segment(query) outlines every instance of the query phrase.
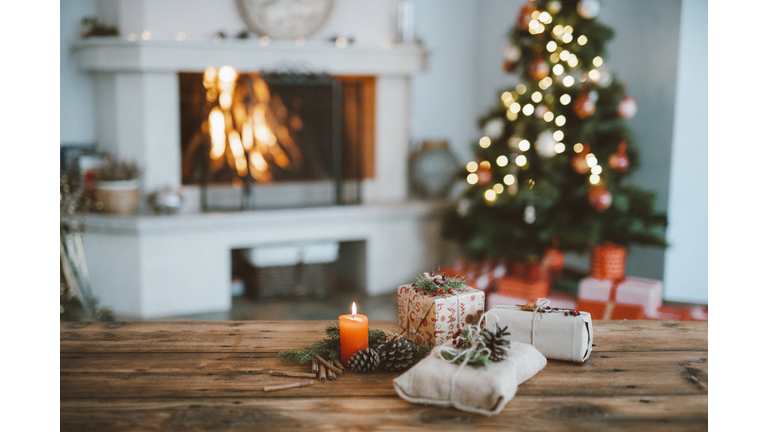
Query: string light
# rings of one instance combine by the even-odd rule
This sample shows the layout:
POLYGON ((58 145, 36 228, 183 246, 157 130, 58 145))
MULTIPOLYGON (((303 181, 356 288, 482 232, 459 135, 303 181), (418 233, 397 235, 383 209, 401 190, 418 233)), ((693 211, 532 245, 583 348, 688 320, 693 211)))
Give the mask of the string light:
POLYGON ((513 102, 509 107, 509 112, 516 113, 518 113, 521 109, 521 105, 517 102, 513 102))
POLYGON ((571 75, 567 76, 563 79, 563 85, 566 87, 571 87, 574 83, 574 79, 571 75))
POLYGON ((515 160, 516 165, 520 166, 521 167, 525 166, 527 163, 527 159, 524 155, 520 155, 516 157, 515 160))
POLYGON ((578 66, 579 62, 578 58, 574 55, 571 55, 567 61, 568 65, 572 67, 572 68, 578 66))
POLYGON ((536 91, 531 96, 532 101, 538 103, 542 101, 543 96, 540 92, 536 91))
POLYGON ((548 52, 554 52, 557 48, 557 44, 554 40, 547 43, 546 48, 548 52))
POLYGON ((543 90, 545 90, 552 85, 552 78, 548 76, 544 78, 539 82, 539 87, 543 90))
POLYGON ((596 56, 593 60, 592 62, 595 67, 598 67, 602 65, 603 64, 603 60, 600 56, 596 56))
POLYGON ((479 163, 480 168, 481 168, 485 170, 489 170, 491 167, 491 166, 490 162, 486 161, 483 161, 479 163))
POLYGON ((560 58, 559 59, 559 54, 555 52, 550 55, 550 61, 551 63, 555 63, 559 62, 560 58))
POLYGON ((477 162, 473 161, 471 161, 467 163, 466 168, 468 172, 476 172, 478 168, 478 166, 477 162))
POLYGON ((552 22, 552 17, 548 12, 544 11, 545 12, 541 12, 538 18, 539 21, 545 24, 548 24, 552 22))
POLYGON ((599 165, 594 165, 596 166, 592 167, 591 172, 593 174, 598 175, 602 173, 602 167, 599 165))
POLYGON ((555 152, 558 154, 563 153, 565 150, 566 146, 562 142, 558 142, 554 147, 555 152))
POLYGON ((559 38, 563 33, 563 26, 558 24, 558 25, 555 26, 552 31, 552 35, 557 38, 559 38))
POLYGON ((572 34, 568 33, 562 36, 562 39, 564 43, 570 43, 573 39, 573 38, 572 34))
POLYGON ((498 183, 493 186, 493 190, 496 194, 500 194, 504 191, 504 187, 502 184, 498 183))
POLYGON ((518 144, 518 148, 522 151, 526 151, 530 149, 530 143, 528 140, 522 139, 518 144))
POLYGON ((487 148, 489 147, 491 143, 491 139, 489 137, 485 136, 479 140, 479 144, 481 148, 487 148))
POLYGON ((564 133, 560 130, 558 130, 553 133, 553 137, 555 140, 556 141, 562 141, 564 137, 564 133))
POLYGON ((589 78, 593 81, 597 81, 600 77, 600 72, 596 69, 591 69, 588 74, 589 78))
POLYGON ((560 52, 559 57, 562 61, 567 61, 571 54, 568 50, 562 50, 564 51, 560 52))
POLYGON ((556 64, 553 68, 552 70, 554 74, 558 76, 562 74, 564 71, 564 66, 563 68, 562 64, 556 64))
POLYGON ((500 155, 496 160, 497 165, 500 167, 502 167, 507 166, 508 162, 509 162, 507 157, 504 155, 500 155))
POLYGON ((484 194, 485 199, 490 202, 492 202, 496 200, 497 195, 492 189, 488 189, 484 194))
POLYGON ((583 144, 579 143, 575 143, 573 147, 575 153, 580 153, 582 152, 584 148, 583 144))
POLYGON ((566 94, 563 94, 560 98, 560 103, 563 105, 567 105, 571 102, 571 98, 570 95, 566 94))
POLYGON ((600 176, 595 174, 591 174, 593 175, 590 175, 589 180, 591 184, 596 185, 600 183, 600 176))
POLYGON ((507 110, 506 112, 506 116, 508 119, 508 120, 512 121, 516 120, 518 116, 517 113, 507 110))
POLYGON ((503 180, 504 184, 509 185, 511 185, 515 183, 515 179, 514 175, 510 174, 508 174, 504 176, 503 180))
POLYGON ((555 124, 558 126, 562 126, 566 123, 566 119, 564 115, 559 115, 555 120, 555 124))
POLYGON ((514 99, 513 95, 508 91, 507 91, 503 93, 502 92, 501 99, 505 105, 506 106, 508 107, 513 103, 514 99))
POLYGON ((588 40, 588 38, 584 35, 582 35, 577 38, 577 43, 582 46, 586 44, 588 40))
POLYGON ((529 116, 533 113, 535 109, 532 104, 527 104, 523 107, 522 111, 524 115, 529 116))
POLYGON ((547 111, 544 115, 543 118, 546 122, 550 122, 554 119, 554 115, 551 111, 547 111))
POLYGON ((466 179, 469 185, 474 185, 478 182, 479 178, 479 176, 478 175, 474 173, 469 173, 471 174, 468 174, 466 179))
POLYGON ((527 90, 526 86, 523 84, 519 84, 516 88, 517 93, 521 95, 524 94, 527 90))
POLYGON ((585 160, 587 164, 587 166, 591 168, 597 165, 597 160, 594 154, 590 153, 586 156, 585 160))

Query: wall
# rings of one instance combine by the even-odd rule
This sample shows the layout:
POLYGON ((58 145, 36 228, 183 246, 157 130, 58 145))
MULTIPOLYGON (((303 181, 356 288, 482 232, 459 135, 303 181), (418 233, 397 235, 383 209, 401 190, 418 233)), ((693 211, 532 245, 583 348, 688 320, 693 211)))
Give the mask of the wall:
MULTIPOLYGON (((689 132, 706 130, 706 117, 681 112, 687 107, 703 105, 695 94, 705 92, 701 77, 678 90, 677 83, 681 76, 699 68, 691 63, 696 57, 686 53, 706 51, 706 40, 692 38, 689 33, 680 36, 681 10, 683 14, 683 32, 701 32, 686 28, 686 16, 706 10, 706 3, 686 0, 652 0, 637 2, 602 0, 599 20, 615 30, 617 35, 608 46, 607 62, 617 79, 625 83, 629 94, 639 100, 638 115, 628 122, 640 147, 641 167, 632 181, 657 192, 657 209, 670 212, 671 223, 669 237, 676 245, 667 251, 666 265, 703 275, 707 257, 686 252, 693 246, 699 251, 706 250, 698 238, 706 238, 706 212, 680 213, 680 209, 691 208, 680 192, 696 186, 693 195, 699 208, 706 197, 706 184, 679 183, 690 175, 685 163, 692 141, 687 144, 680 139, 689 132), (680 55, 680 70, 678 74, 678 46, 684 50, 680 55)), ((412 114, 411 137, 413 148, 426 139, 447 139, 461 162, 472 159, 469 144, 480 136, 475 122, 492 104, 499 90, 517 84, 518 76, 504 74, 501 69, 501 54, 508 31, 524 1, 492 0, 416 0, 416 34, 430 53, 429 70, 412 78, 412 114)), ((144 16, 164 19, 133 17, 125 25, 138 31, 146 26, 156 38, 172 38, 177 31, 184 31, 188 39, 206 39, 219 30, 232 36, 246 27, 237 13, 235 1, 188 0, 69 0, 61 5, 61 143, 93 142, 93 109, 91 84, 87 75, 78 72, 69 59, 67 47, 77 33, 80 16, 100 14, 106 17, 129 4, 144 10, 144 16)), ((334 35, 354 37, 360 45, 375 45, 395 37, 397 0, 338 0, 329 22, 314 39, 321 40, 334 35)), ((665 252, 657 249, 633 248, 627 263, 627 274, 660 279, 665 278, 665 252)), ((670 298, 706 301, 706 279, 686 283, 689 288, 677 291, 684 278, 678 269, 665 280, 670 298)), ((586 268, 589 259, 583 256, 568 256, 570 264, 586 268)), ((706 172, 698 161, 694 172, 706 172)), ((699 143, 706 139, 705 135, 694 139, 699 143)))

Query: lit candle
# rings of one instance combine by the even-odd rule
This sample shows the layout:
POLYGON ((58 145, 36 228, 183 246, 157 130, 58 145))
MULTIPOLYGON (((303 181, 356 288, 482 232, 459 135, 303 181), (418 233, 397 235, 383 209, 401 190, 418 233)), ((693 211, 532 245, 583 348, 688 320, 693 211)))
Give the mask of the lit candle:
POLYGON ((368 318, 361 314, 357 314, 355 302, 352 306, 352 313, 339 316, 341 361, 345 367, 348 363, 352 356, 360 350, 368 347, 368 318))

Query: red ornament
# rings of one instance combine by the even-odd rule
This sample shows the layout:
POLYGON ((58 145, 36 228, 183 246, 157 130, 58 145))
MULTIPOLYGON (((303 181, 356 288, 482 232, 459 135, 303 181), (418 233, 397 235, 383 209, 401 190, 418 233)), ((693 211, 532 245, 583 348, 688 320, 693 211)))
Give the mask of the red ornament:
POLYGON ((626 149, 627 145, 626 140, 622 140, 620 144, 617 152, 610 155, 608 161, 610 168, 618 172, 623 172, 627 170, 629 166, 629 159, 626 153, 626 149))
POLYGON ((589 144, 584 144, 582 151, 576 155, 571 159, 571 164, 575 171, 580 174, 585 174, 591 170, 589 166, 586 161, 586 155, 590 153, 590 148, 589 144))
POLYGON ((602 186, 592 186, 589 191, 588 196, 590 204, 597 210, 601 212, 609 208, 612 202, 612 197, 610 193, 606 187, 602 186))
POLYGON ((591 116, 595 113, 596 108, 596 104, 593 96, 591 96, 591 92, 589 93, 583 93, 579 95, 574 103, 574 111, 578 117, 583 119, 587 118, 591 116))
POLYGON ((514 73, 517 68, 517 66, 522 55, 521 49, 516 45, 512 44, 508 44, 504 49, 503 54, 503 70, 507 73, 514 73))
POLYGON ((519 14, 517 22, 518 27, 522 29, 527 30, 532 19, 532 14, 536 9, 535 2, 529 1, 521 8, 519 14))
POLYGON ((637 111, 637 103, 635 99, 627 96, 624 97, 617 107, 617 112, 620 117, 624 119, 630 119, 634 117, 637 111))
POLYGON ((492 173, 490 169, 491 168, 485 168, 481 166, 478 170, 477 172, 478 178, 478 183, 481 185, 486 185, 490 183, 492 179, 492 173))
POLYGON ((532 79, 537 80, 541 80, 549 75, 550 70, 549 66, 545 60, 541 56, 537 56, 530 65, 528 72, 532 79))
POLYGON ((543 261, 545 266, 551 269, 559 272, 563 269, 564 265, 564 256, 562 252, 558 249, 554 248, 547 248, 544 254, 543 261))

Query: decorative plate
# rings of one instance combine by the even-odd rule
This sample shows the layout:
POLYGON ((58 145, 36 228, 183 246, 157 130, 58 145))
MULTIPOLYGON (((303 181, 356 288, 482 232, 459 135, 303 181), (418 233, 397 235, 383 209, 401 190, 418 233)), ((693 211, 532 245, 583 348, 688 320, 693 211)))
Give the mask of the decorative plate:
POLYGON ((307 38, 319 30, 327 22, 335 0, 237 0, 238 10, 250 29, 261 36, 267 36, 274 39, 286 39, 307 38))

